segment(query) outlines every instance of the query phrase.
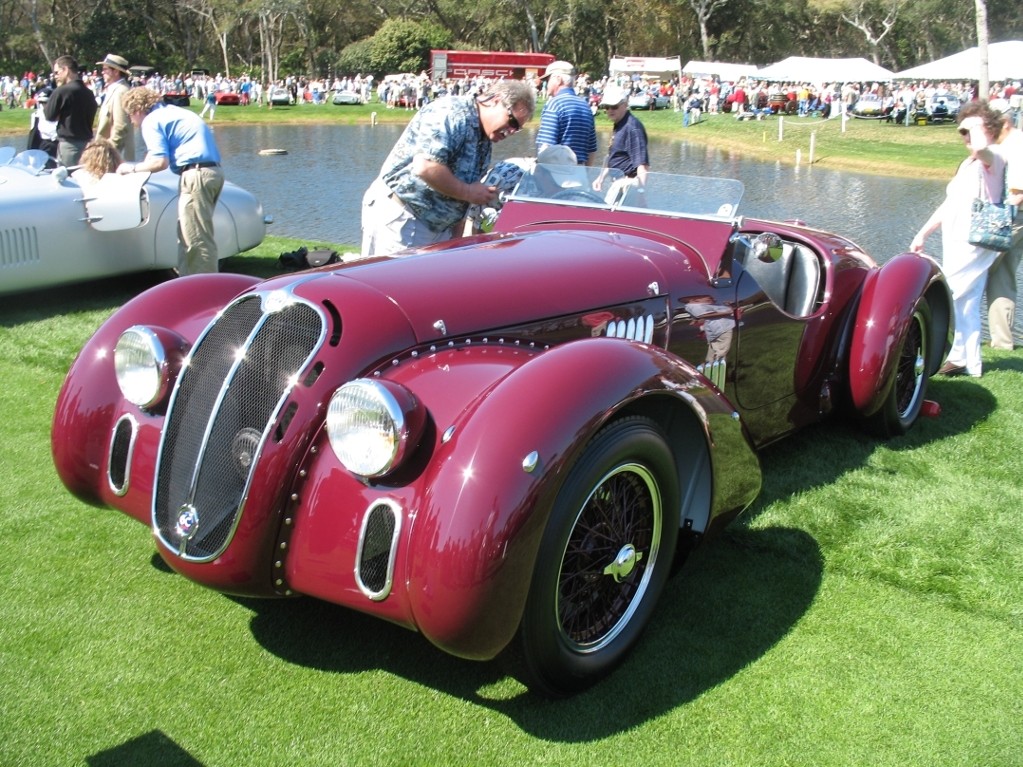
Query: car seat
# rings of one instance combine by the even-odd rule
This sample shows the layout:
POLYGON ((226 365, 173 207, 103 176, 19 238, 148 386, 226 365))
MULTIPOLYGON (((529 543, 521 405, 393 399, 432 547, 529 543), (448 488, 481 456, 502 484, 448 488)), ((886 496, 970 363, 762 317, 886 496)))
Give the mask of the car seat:
POLYGON ((770 301, 790 315, 801 317, 809 316, 816 305, 821 273, 820 261, 810 249, 802 245, 784 242, 781 255, 777 260, 762 260, 750 254, 745 260, 744 267, 756 281, 770 301))

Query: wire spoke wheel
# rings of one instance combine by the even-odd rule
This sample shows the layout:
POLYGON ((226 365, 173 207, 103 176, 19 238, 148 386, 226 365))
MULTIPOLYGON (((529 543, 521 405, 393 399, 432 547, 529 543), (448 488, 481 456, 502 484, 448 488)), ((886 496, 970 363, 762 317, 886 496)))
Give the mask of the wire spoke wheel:
POLYGON ((588 444, 566 478, 552 506, 537 555, 520 629, 520 647, 530 687, 554 696, 568 695, 592 684, 615 669, 638 640, 652 614, 670 572, 679 530, 679 476, 673 453, 655 422, 643 417, 625 417, 606 426, 588 444))
POLYGON ((557 610, 559 623, 566 641, 582 652, 598 649, 614 638, 631 615, 649 582, 650 566, 657 560, 662 515, 659 490, 651 473, 638 464, 627 464, 617 468, 603 479, 584 504, 565 551, 559 581, 557 610))
POLYGON ((924 329, 919 314, 915 314, 902 349, 897 366, 894 393, 897 412, 903 417, 917 409, 922 396, 922 390, 925 379, 924 374, 924 329))
POLYGON ((928 352, 931 328, 931 311, 926 299, 920 299, 914 309, 887 384, 887 392, 879 410, 863 422, 867 430, 876 435, 884 438, 903 435, 908 432, 919 417, 925 397, 929 378, 928 352))

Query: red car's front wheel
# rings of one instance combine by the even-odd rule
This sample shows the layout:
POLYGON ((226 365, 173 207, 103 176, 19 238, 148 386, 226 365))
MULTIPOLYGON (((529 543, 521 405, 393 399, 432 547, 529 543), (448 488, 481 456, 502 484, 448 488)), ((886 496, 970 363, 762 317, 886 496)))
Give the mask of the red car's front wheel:
POLYGON ((551 695, 565 695, 581 690, 610 672, 634 645, 649 620, 670 571, 678 534, 679 495, 677 473, 672 452, 654 422, 644 418, 627 418, 610 424, 597 434, 571 472, 557 498, 540 547, 520 632, 526 668, 533 686, 551 695))

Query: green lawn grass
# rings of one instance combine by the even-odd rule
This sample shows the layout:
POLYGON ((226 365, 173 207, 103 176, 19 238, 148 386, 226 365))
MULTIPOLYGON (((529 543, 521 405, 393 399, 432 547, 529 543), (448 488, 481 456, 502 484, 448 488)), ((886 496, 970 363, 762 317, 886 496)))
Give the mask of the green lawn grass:
MULTIPOLYGON (((638 765, 991 766, 1023 764, 1023 524, 1023 385, 1023 356, 986 350, 983 379, 935 379, 930 390, 944 412, 888 444, 867 439, 851 424, 834 422, 802 432, 762 453, 765 482, 761 498, 718 538, 699 548, 671 581, 640 647, 617 673, 585 694, 557 703, 531 696, 499 663, 475 663, 448 657, 404 629, 314 600, 258 601, 225 597, 188 582, 161 564, 147 529, 118 512, 86 506, 63 491, 51 463, 49 425, 59 385, 77 350, 105 317, 155 278, 129 277, 2 300, 0 312, 0 580, 6 588, 0 606, 0 765, 226 765, 638 765)), ((272 237, 255 251, 224 262, 227 270, 273 275, 278 254, 304 243, 272 237)))

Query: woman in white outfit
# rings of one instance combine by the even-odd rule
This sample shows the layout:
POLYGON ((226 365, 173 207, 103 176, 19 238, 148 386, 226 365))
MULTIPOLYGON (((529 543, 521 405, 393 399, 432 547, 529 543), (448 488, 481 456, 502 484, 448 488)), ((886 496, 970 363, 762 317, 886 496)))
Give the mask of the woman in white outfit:
POLYGON ((973 200, 984 195, 993 202, 1001 202, 1004 191, 1004 160, 989 148, 997 141, 1002 123, 1001 115, 984 101, 971 101, 963 107, 958 117, 959 129, 969 154, 947 186, 945 199, 913 239, 909 250, 922 252, 928 236, 941 227, 943 255, 942 267, 954 299, 955 333, 948 360, 939 372, 948 375, 967 374, 974 377, 981 376, 981 303, 988 271, 997 256, 997 252, 969 244, 968 240, 973 200))

